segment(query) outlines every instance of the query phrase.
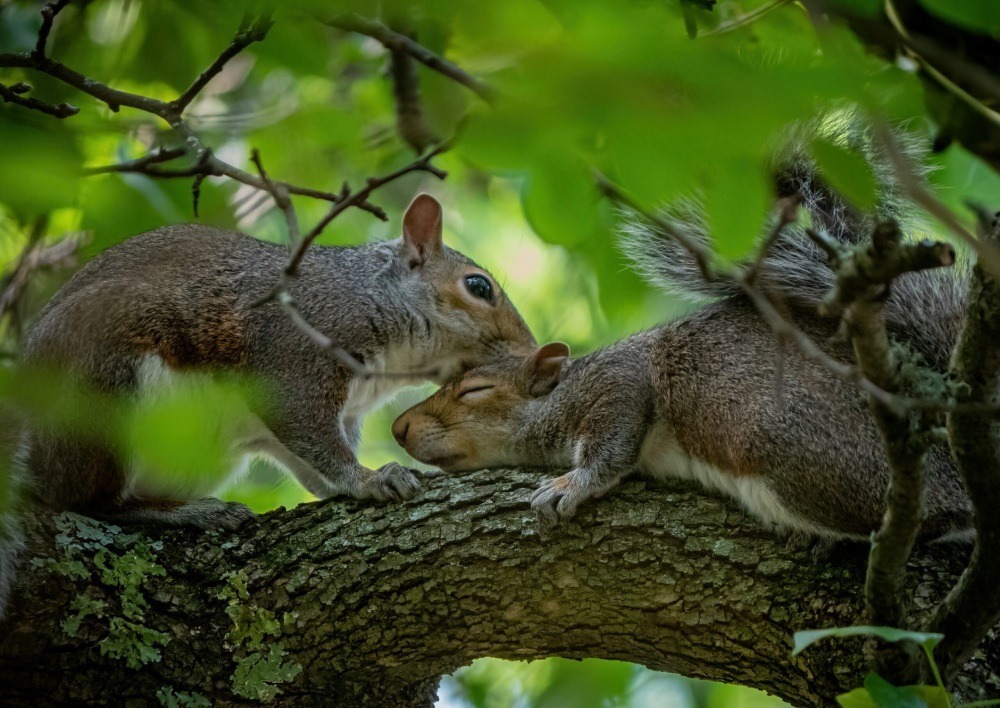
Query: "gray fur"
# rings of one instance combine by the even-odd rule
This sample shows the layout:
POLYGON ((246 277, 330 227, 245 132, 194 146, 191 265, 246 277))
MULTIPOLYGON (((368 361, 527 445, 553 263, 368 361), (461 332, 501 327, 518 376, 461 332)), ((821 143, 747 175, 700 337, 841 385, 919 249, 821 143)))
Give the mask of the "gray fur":
MULTIPOLYGON (((400 388, 426 378, 360 378, 310 341, 277 304, 253 305, 277 283, 289 256, 287 247, 262 242, 243 234, 201 226, 183 225, 163 228, 133 238, 106 251, 82 268, 47 304, 25 340, 25 364, 56 367, 90 389, 139 406, 150 387, 171 385, 177 377, 244 378, 265 384, 266 399, 250 400, 222 436, 233 439, 233 470, 247 456, 262 454, 272 457, 318 497, 340 494, 383 500, 411 499, 421 487, 413 471, 392 462, 375 471, 362 466, 355 456, 362 415, 400 388)), ((311 247, 288 289, 307 321, 373 370, 416 371, 437 367, 440 381, 491 356, 535 345, 527 326, 494 282, 496 296, 488 303, 461 289, 465 273, 483 273, 470 259, 440 244, 440 206, 425 195, 414 200, 419 212, 402 239, 351 247, 311 247)), ((106 419, 82 420, 72 434, 27 421, 15 472, 32 481, 33 499, 53 507, 120 521, 233 528, 252 516, 246 507, 203 498, 207 492, 190 489, 161 491, 116 450, 106 419)))

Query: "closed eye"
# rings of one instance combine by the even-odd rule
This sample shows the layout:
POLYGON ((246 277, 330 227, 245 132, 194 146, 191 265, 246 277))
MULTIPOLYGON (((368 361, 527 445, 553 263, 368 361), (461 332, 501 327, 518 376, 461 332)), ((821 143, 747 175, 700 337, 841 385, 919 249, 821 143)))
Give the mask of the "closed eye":
POLYGON ((483 394, 494 389, 495 387, 491 385, 484 385, 480 386, 473 386, 459 392, 457 398, 461 399, 474 394, 483 394))

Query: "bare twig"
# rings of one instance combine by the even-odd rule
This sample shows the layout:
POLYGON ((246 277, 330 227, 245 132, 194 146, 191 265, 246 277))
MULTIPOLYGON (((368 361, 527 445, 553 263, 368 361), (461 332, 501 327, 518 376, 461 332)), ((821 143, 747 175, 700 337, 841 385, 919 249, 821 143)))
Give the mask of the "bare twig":
POLYGON ((79 112, 79 108, 65 102, 57 104, 47 103, 38 99, 23 95, 32 89, 30 85, 21 82, 8 86, 0 83, 0 98, 5 102, 12 103, 62 119, 75 115, 79 112))
MULTIPOLYGON (((950 681, 962 667, 986 634, 1000 619, 1000 563, 1000 514, 1000 457, 998 453, 996 425, 993 421, 961 412, 953 412, 948 417, 947 424, 954 458, 975 510, 976 544, 967 569, 939 608, 932 625, 934 631, 945 633, 945 638, 934 652, 945 680, 950 681)), ((961 386, 960 399, 984 405, 996 401, 1000 376, 1000 282, 983 268, 980 261, 973 270, 964 327, 953 359, 952 374, 961 386)), ((1000 217, 994 224, 987 243, 1000 243, 1000 217)))
POLYGON ((392 82, 396 109, 397 129, 401 138, 419 154, 431 145, 440 142, 427 125, 424 117, 419 90, 419 78, 415 61, 411 55, 399 49, 390 49, 389 71, 392 82))
POLYGON ((342 29, 371 37, 390 50, 404 52, 433 70, 467 87, 487 102, 491 102, 495 97, 495 92, 488 84, 472 76, 456 65, 431 51, 405 35, 394 31, 379 22, 356 15, 345 15, 326 20, 327 24, 342 29))
POLYGON ((298 244, 300 236, 297 217, 287 189, 283 184, 272 182, 264 168, 258 150, 253 148, 251 158, 258 170, 260 176, 265 184, 268 191, 272 196, 276 205, 283 212, 287 225, 289 241, 294 247, 298 244))
POLYGON ((748 25, 784 5, 789 4, 792 0, 772 0, 772 2, 740 15, 709 30, 698 34, 698 38, 727 33, 748 25))
POLYGON ((759 248, 757 258, 746 272, 745 277, 749 284, 754 285, 759 274, 774 245, 780 238, 785 228, 796 221, 798 208, 802 201, 801 196, 796 194, 779 200, 779 211, 778 220, 766 239, 759 248))
POLYGON ((877 134, 886 151, 895 172, 897 179, 909 198, 945 225, 975 252, 982 267, 995 277, 1000 277, 1000 251, 995 244, 983 242, 967 229, 950 209, 926 189, 910 161, 901 148, 895 136, 883 125, 879 124, 875 127, 877 134))
POLYGON ((32 54, 42 59, 45 55, 46 46, 52 27, 55 17, 69 4, 70 0, 56 0, 58 1, 48 3, 43 6, 41 13, 43 20, 37 38, 36 45, 32 54))
POLYGON ((42 246, 41 241, 44 228, 40 226, 34 229, 13 268, 0 279, 0 319, 9 314, 16 316, 17 311, 32 275, 38 271, 65 268, 72 265, 76 252, 85 240, 82 234, 69 234, 50 246, 42 246))
POLYGON ((288 276, 295 276, 302 259, 309 246, 320 234, 331 221, 348 208, 365 203, 373 191, 411 172, 422 171, 429 173, 440 179, 444 179, 448 173, 432 165, 431 160, 448 149, 449 145, 442 144, 400 169, 378 178, 369 178, 366 182, 365 187, 356 192, 351 192, 350 187, 345 184, 339 199, 323 218, 303 237, 293 252, 285 271, 288 276))
POLYGON ((273 23, 269 16, 261 16, 253 19, 239 29, 231 42, 220 54, 209 67, 204 70, 182 94, 170 104, 172 110, 179 116, 212 79, 219 74, 228 62, 252 43, 264 40, 273 23))
POLYGON ((149 175, 148 166, 174 160, 185 155, 188 151, 184 148, 170 148, 158 147, 143 157, 121 163, 84 169, 84 174, 91 175, 118 172, 122 173, 133 172, 145 172, 149 175))

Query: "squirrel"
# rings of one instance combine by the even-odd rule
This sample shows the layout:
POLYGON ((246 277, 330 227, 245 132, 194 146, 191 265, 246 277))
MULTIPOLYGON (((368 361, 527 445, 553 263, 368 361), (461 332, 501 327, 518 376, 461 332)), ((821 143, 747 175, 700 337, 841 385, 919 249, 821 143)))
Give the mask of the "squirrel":
MULTIPOLYGON (((805 357, 795 346, 783 347, 742 291, 725 283, 704 281, 691 255, 633 214, 625 220, 620 239, 623 251, 655 286, 714 299, 690 314, 574 360, 563 342, 546 343, 529 356, 511 356, 471 369, 398 417, 391 428, 395 438, 415 459, 451 471, 518 465, 571 468, 567 474, 545 480, 530 499, 542 530, 569 518, 584 500, 601 497, 634 470, 652 477, 689 479, 736 499, 759 521, 794 540, 817 542, 814 551, 837 540, 866 539, 881 526, 890 472, 881 440, 862 392, 805 357)), ((944 371, 964 317, 965 280, 961 274, 926 271, 903 276, 895 283, 885 307, 889 331, 937 369, 944 371)), ((834 280, 823 255, 796 225, 775 242, 755 281, 803 331, 841 361, 852 361, 848 343, 836 340, 837 322, 817 315, 817 306, 834 280)), ((973 511, 946 445, 939 444, 929 449, 926 513, 920 532, 924 539, 971 538, 973 511)), ((820 181, 813 170, 797 161, 777 174, 777 196, 800 195, 813 224, 847 242, 867 237, 876 220, 853 209, 820 181)), ((674 208, 669 216, 690 232, 707 239, 696 201, 674 208)), ((875 215, 879 220, 895 215, 891 196, 875 215)))
POLYGON ((265 402, 248 400, 219 433, 228 444, 224 468, 181 478, 158 474, 115 448, 106 420, 83 421, 70 431, 47 428, 29 420, 24 423, 13 466, 14 477, 24 480, 31 496, 48 506, 111 521, 234 528, 254 515, 248 507, 208 496, 240 474, 252 456, 269 456, 319 499, 339 494, 385 501, 412 498, 422 487, 415 471, 391 461, 374 471, 360 464, 355 454, 362 416, 404 386, 428 377, 440 382, 492 356, 536 346, 530 330, 494 278, 470 259, 442 244, 442 207, 431 195, 419 194, 404 213, 401 238, 351 247, 311 246, 287 288, 305 319, 376 374, 359 374, 329 356, 300 329, 277 302, 259 306, 254 302, 277 283, 288 258, 287 247, 264 242, 244 234, 200 225, 169 226, 139 235, 108 249, 76 273, 45 306, 25 339, 24 361, 27 365, 57 367, 94 391, 139 407, 178 383, 238 375, 264 382, 268 396, 265 402), (414 377, 378 376, 378 372, 422 372, 414 377))

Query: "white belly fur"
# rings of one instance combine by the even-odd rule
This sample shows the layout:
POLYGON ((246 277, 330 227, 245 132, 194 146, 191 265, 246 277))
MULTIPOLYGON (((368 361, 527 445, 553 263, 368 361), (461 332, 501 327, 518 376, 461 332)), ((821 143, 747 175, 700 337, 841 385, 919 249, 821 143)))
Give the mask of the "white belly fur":
POLYGON ((679 445, 668 426, 658 423, 651 428, 640 451, 639 472, 657 478, 677 478, 697 481, 707 489, 720 492, 738 501, 756 518, 778 530, 796 530, 816 534, 844 537, 818 527, 788 510, 760 477, 731 475, 708 463, 688 455, 679 445))

